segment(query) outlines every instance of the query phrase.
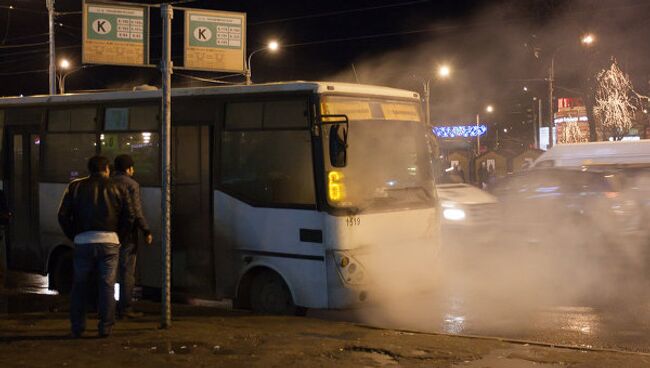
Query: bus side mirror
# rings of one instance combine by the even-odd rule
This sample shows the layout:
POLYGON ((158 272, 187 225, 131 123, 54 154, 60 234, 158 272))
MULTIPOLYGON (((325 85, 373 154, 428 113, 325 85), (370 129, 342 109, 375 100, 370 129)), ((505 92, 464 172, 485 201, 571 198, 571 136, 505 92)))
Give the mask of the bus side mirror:
POLYGON ((330 127, 329 138, 329 153, 331 166, 339 168, 347 166, 347 145, 348 127, 341 124, 335 124, 330 127))

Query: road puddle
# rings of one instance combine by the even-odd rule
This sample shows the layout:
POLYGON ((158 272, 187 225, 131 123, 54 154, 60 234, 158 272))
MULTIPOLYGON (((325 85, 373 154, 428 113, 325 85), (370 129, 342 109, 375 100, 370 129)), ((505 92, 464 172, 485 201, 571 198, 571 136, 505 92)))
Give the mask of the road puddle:
POLYGON ((399 364, 397 355, 387 350, 367 347, 354 346, 342 348, 342 351, 349 353, 353 361, 357 361, 374 366, 396 366, 399 364))

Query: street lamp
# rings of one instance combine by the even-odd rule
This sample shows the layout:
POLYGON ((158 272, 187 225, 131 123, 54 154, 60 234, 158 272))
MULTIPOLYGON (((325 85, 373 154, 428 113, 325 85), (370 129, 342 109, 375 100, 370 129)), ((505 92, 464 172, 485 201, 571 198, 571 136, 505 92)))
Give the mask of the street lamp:
MULTIPOLYGON (((565 45, 561 45, 556 48, 551 55, 551 62, 549 70, 548 84, 549 104, 549 126, 548 124, 549 131, 548 146, 549 148, 553 146, 553 139, 554 117, 554 106, 553 97, 554 89, 555 67, 555 54, 565 45)), ((581 39, 582 46, 588 47, 592 46, 596 39, 593 34, 589 33, 584 35, 581 39)))
POLYGON ((592 45, 595 41, 595 37, 593 34, 589 33, 582 36, 581 43, 587 47, 592 45))
POLYGON ((246 68, 245 73, 246 81, 246 85, 252 85, 252 69, 251 60, 253 55, 261 51, 267 50, 272 52, 276 52, 279 48, 279 44, 276 40, 272 40, 264 47, 255 50, 250 53, 247 60, 246 68))
MULTIPOLYGON (((423 86, 423 90, 425 103, 425 118, 427 125, 430 125, 430 85, 432 78, 429 78, 425 80, 416 76, 412 76, 421 82, 423 86)), ((451 70, 450 66, 445 64, 438 66, 436 73, 439 79, 448 79, 451 74, 451 70)))
POLYGON ((57 73, 57 77, 59 88, 59 93, 64 95, 65 91, 65 77, 70 73, 65 73, 65 71, 70 69, 71 65, 70 61, 64 58, 60 60, 58 64, 59 68, 59 73, 57 73))
POLYGON ((438 76, 443 79, 447 78, 450 76, 451 72, 451 70, 449 66, 447 65, 442 65, 438 67, 438 76))
MULTIPOLYGON (((480 135, 477 135, 477 151, 476 156, 480 155, 481 149, 480 139, 480 135)), ((493 105, 490 104, 485 107, 485 112, 489 114, 493 113, 494 109, 493 105)), ((478 112, 476 115, 476 126, 478 127, 480 124, 480 115, 478 112)))
POLYGON ((71 69, 72 65, 70 61, 66 59, 61 59, 58 64, 59 70, 57 74, 57 79, 59 87, 59 93, 64 95, 65 91, 65 84, 66 78, 70 75, 79 71, 86 68, 92 67, 98 65, 83 65, 74 69, 71 69))

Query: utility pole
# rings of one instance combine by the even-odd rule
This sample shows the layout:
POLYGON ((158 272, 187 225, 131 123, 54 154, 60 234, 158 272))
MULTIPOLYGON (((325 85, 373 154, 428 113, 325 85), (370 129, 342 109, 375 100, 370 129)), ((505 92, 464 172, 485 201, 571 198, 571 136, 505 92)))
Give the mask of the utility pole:
POLYGON ((171 328, 171 207, 171 195, 170 191, 171 177, 171 77, 173 66, 171 58, 171 22, 173 18, 173 8, 169 3, 161 4, 162 30, 163 35, 161 67, 162 81, 162 183, 162 259, 163 268, 162 273, 162 298, 161 328, 171 328))
POLYGON ((553 84, 554 82, 554 54, 551 58, 551 64, 549 70, 548 86, 549 100, 548 102, 549 106, 549 123, 548 125, 549 129, 548 148, 553 147, 553 139, 554 117, 554 104, 553 100, 554 88, 553 84))
MULTIPOLYGON (((480 138, 480 134, 478 134, 477 137, 477 151, 476 156, 480 155, 481 153, 481 147, 480 138)), ((476 114, 476 123, 477 129, 480 125, 480 118, 479 114, 476 114)))
POLYGON ((431 125, 430 116, 430 80, 427 80, 423 85, 425 104, 425 113, 426 125, 428 129, 431 125))
POLYGON ((56 95, 56 67, 55 44, 54 14, 55 0, 46 0, 46 5, 48 10, 49 26, 49 95, 56 95))
MULTIPOLYGON (((537 127, 541 127, 542 125, 542 99, 538 98, 537 102, 538 102, 537 112, 538 110, 537 119, 537 123, 538 121, 537 127)), ((539 149, 540 147, 538 140, 539 129, 535 129, 534 136, 535 148, 539 149)))

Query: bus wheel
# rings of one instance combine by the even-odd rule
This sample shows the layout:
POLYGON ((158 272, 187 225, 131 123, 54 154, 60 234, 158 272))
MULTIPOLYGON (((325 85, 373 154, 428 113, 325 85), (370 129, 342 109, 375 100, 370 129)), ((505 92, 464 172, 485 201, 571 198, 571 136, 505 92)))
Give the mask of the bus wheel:
POLYGON ((66 295, 70 293, 72 288, 74 274, 73 273, 73 251, 69 250, 61 251, 54 260, 49 274, 49 282, 51 286, 50 288, 56 290, 59 294, 66 295))
POLYGON ((250 289, 250 305, 252 310, 257 313, 280 315, 299 315, 305 309, 295 306, 290 292, 285 282, 277 273, 269 271, 264 271, 256 275, 252 282, 250 289))

